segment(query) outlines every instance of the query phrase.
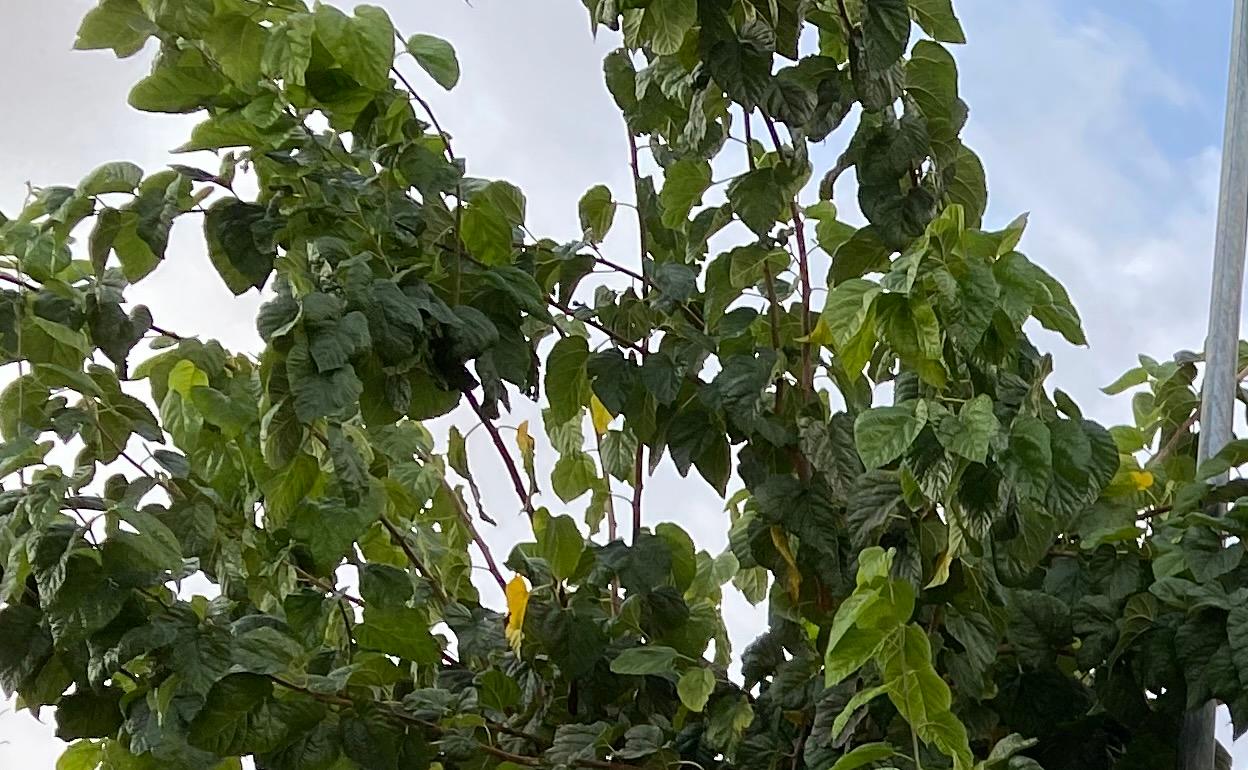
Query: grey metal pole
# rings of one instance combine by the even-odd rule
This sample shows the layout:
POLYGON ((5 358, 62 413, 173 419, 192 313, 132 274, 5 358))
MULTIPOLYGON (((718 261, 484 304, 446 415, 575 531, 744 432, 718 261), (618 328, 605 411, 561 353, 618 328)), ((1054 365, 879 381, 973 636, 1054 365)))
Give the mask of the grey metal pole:
MULTIPOLYGON (((1246 240, 1248 233, 1248 0, 1235 0, 1226 114, 1208 332, 1206 343, 1206 367, 1202 389, 1198 457, 1202 461, 1217 454, 1231 439, 1235 393, 1246 240)), ((1211 702, 1185 715, 1180 741, 1180 770, 1213 770, 1215 754, 1215 725, 1216 703, 1211 702)))

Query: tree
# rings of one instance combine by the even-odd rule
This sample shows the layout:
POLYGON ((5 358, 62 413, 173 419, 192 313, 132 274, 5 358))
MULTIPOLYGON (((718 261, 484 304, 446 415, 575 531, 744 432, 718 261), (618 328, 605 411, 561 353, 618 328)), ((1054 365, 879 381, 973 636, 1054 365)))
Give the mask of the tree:
POLYGON ((948 0, 584 0, 594 29, 623 37, 603 71, 629 129, 638 253, 606 257, 598 246, 620 212, 612 190, 595 186, 581 199, 582 240, 565 244, 531 234, 516 186, 474 177, 405 71, 413 59, 438 87, 454 88, 460 68, 450 44, 427 35, 399 36, 382 8, 307 7, 302 0, 102 0, 83 20, 77 46, 135 56, 155 37, 160 52, 129 98, 138 110, 202 115, 183 150, 217 151, 219 168, 103 166, 74 187, 41 187, 15 219, 0 218, 0 350, 18 374, 0 396, 0 565, 0 685, 27 709, 55 706, 65 768, 238 768, 244 755, 270 770, 385 770, 410 767, 755 768, 1171 768, 1181 712, 1212 697, 1228 704, 1240 730, 1248 717, 1248 567, 1242 559, 1248 507, 1211 517, 1207 507, 1238 499, 1245 482, 1205 483, 1248 459, 1244 441, 1198 469, 1192 459, 1198 355, 1142 363, 1109 390, 1135 388, 1136 425, 1104 430, 1044 383, 1052 366, 1024 332, 1029 320, 1084 345, 1078 314, 1060 283, 1018 251, 1026 220, 987 230, 985 170, 959 136, 967 115, 950 50, 964 35, 948 0), (236 354, 188 330, 166 330, 124 293, 162 261, 173 222, 198 217, 212 262, 232 292, 269 291, 257 320, 264 351, 236 354), (478 533, 484 511, 459 429, 438 441, 421 423, 460 408, 488 431, 534 534, 499 564, 478 533), (645 518, 644 478, 665 457, 725 495, 731 549, 713 556, 673 525, 645 518), (741 681, 732 678, 720 598, 728 584, 769 608, 769 627, 741 654, 741 681), (505 438, 498 424, 514 397, 544 398, 544 434, 560 458, 550 479, 536 478, 534 425, 505 438), (853 119, 852 139, 811 197, 811 145, 853 119), (852 168, 865 228, 837 219, 836 181, 852 168), (469 575, 475 558, 506 593, 507 609, 483 606, 469 575), (199 573, 221 590, 218 599, 181 597, 177 582, 199 573), (624 291, 586 282, 604 267, 633 281, 624 291), (583 525, 561 510, 586 505, 583 525), (643 151, 659 172, 643 176, 643 151))

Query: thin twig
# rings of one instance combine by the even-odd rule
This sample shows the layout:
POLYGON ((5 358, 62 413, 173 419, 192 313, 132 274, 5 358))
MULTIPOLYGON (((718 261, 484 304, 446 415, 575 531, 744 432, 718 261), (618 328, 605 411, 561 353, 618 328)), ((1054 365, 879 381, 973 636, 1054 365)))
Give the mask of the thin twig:
POLYGON ((328 593, 335 595, 361 608, 365 607, 365 602, 360 598, 353 596, 304 570, 297 565, 292 565, 293 569, 300 578, 320 588, 328 593))
POLYGON ((460 514, 461 519, 472 539, 482 554, 488 570, 494 578, 500 589, 506 590, 506 581, 498 567, 494 557, 488 545, 475 526, 470 513, 459 496, 446 480, 445 477, 440 476, 440 482, 444 491, 451 499, 460 514))
POLYGON ((605 334, 617 345, 631 349, 641 353, 646 353, 645 349, 637 344, 629 341, 620 336, 592 318, 584 318, 577 316, 572 309, 557 300, 552 298, 547 299, 548 304, 577 319, 605 334))
MULTIPOLYGON (((1145 467, 1154 467, 1166 459, 1176 448, 1189 431, 1199 421, 1200 405, 1199 401, 1192 414, 1176 429, 1167 442, 1145 465, 1145 467)), ((1238 372, 1236 376, 1236 382, 1241 382, 1248 377, 1248 366, 1238 372)))
POLYGON ((531 517, 534 512, 530 493, 526 488, 518 469, 505 444, 497 428, 485 412, 476 398, 470 391, 465 390, 464 395, 469 404, 487 430, 497 450, 507 469, 517 495, 526 514, 531 517))
POLYGON ((380 522, 390 535, 393 541, 398 545, 414 568, 428 579, 434 589, 444 601, 448 598, 445 592, 432 572, 426 567, 407 541, 405 535, 390 521, 386 515, 382 514, 380 518, 380 522))

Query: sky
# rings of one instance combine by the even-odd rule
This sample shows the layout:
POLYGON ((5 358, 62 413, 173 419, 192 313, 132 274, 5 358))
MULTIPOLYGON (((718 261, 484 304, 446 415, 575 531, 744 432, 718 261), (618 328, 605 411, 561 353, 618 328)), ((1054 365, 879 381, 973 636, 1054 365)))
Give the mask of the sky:
MULTIPOLYGON (((1031 224, 1020 248, 1064 283, 1084 318, 1090 345, 1076 350, 1040 331, 1036 341, 1056 356, 1055 384, 1073 395, 1089 416, 1109 424, 1129 419, 1129 398, 1108 398, 1097 390, 1133 364, 1139 352, 1163 359, 1180 349, 1200 349, 1206 322, 1231 15, 1231 0, 957 0, 970 45, 956 49, 962 95, 972 108, 965 138, 986 162, 990 195, 987 223, 999 227, 1026 210, 1031 224)), ((566 241, 578 236, 576 202, 591 185, 607 184, 621 201, 631 199, 625 128, 601 81, 600 57, 615 44, 609 32, 591 38, 582 4, 572 0, 373 0, 387 7, 401 32, 438 34, 454 42, 463 68, 461 84, 449 95, 418 79, 473 175, 512 180, 527 193, 530 230, 566 241)), ((171 162, 166 149, 182 143, 194 119, 136 113, 125 104, 126 92, 148 67, 146 55, 119 62, 109 53, 71 51, 77 21, 93 3, 82 0, 4 0, 0 7, 0 73, 4 74, 5 108, 0 114, 0 211, 14 213, 30 185, 72 184, 106 161, 131 160, 152 172, 171 162)), ((253 319, 259 296, 232 297, 214 273, 194 225, 176 227, 167 261, 130 296, 150 306, 158 324, 178 330, 204 330, 235 350, 257 350, 253 319)), ((665 465, 649 488, 646 520, 676 520, 712 553, 724 548, 727 521, 714 494, 697 478, 684 483, 665 465)), ((38 723, 28 713, 0 714, 0 766, 51 770, 60 749, 49 710, 38 723)), ((501 465, 476 433, 469 448, 489 507, 510 512, 515 507, 501 465)), ((724 606, 736 650, 746 645, 765 616, 729 592, 724 606)), ((519 516, 497 517, 501 526, 485 534, 499 557, 528 530, 519 516)), ((604 247, 608 256, 634 254, 635 232, 623 215, 604 247)), ((836 135, 812 154, 817 168, 831 166, 841 149, 836 135)), ((1236 767, 1248 770, 1248 740, 1236 748, 1236 767)), ((534 407, 521 407, 511 421, 538 417, 534 407)), ((852 199, 852 186, 840 183, 837 198, 852 199)))

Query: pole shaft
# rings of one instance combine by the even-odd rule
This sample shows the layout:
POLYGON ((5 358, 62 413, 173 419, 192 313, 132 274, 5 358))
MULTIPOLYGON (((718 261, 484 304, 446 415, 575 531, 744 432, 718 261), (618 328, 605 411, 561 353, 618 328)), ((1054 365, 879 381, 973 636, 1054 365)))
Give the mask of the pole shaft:
MULTIPOLYGON (((1223 149, 1208 332, 1206 343, 1206 365, 1202 391, 1198 455, 1201 461, 1214 456, 1229 442, 1232 432, 1246 240, 1248 233, 1248 0, 1235 0, 1228 85, 1227 109, 1223 149)), ((1216 705, 1211 701, 1185 715, 1181 733, 1179 770, 1213 770, 1216 745, 1214 735, 1216 705)))

